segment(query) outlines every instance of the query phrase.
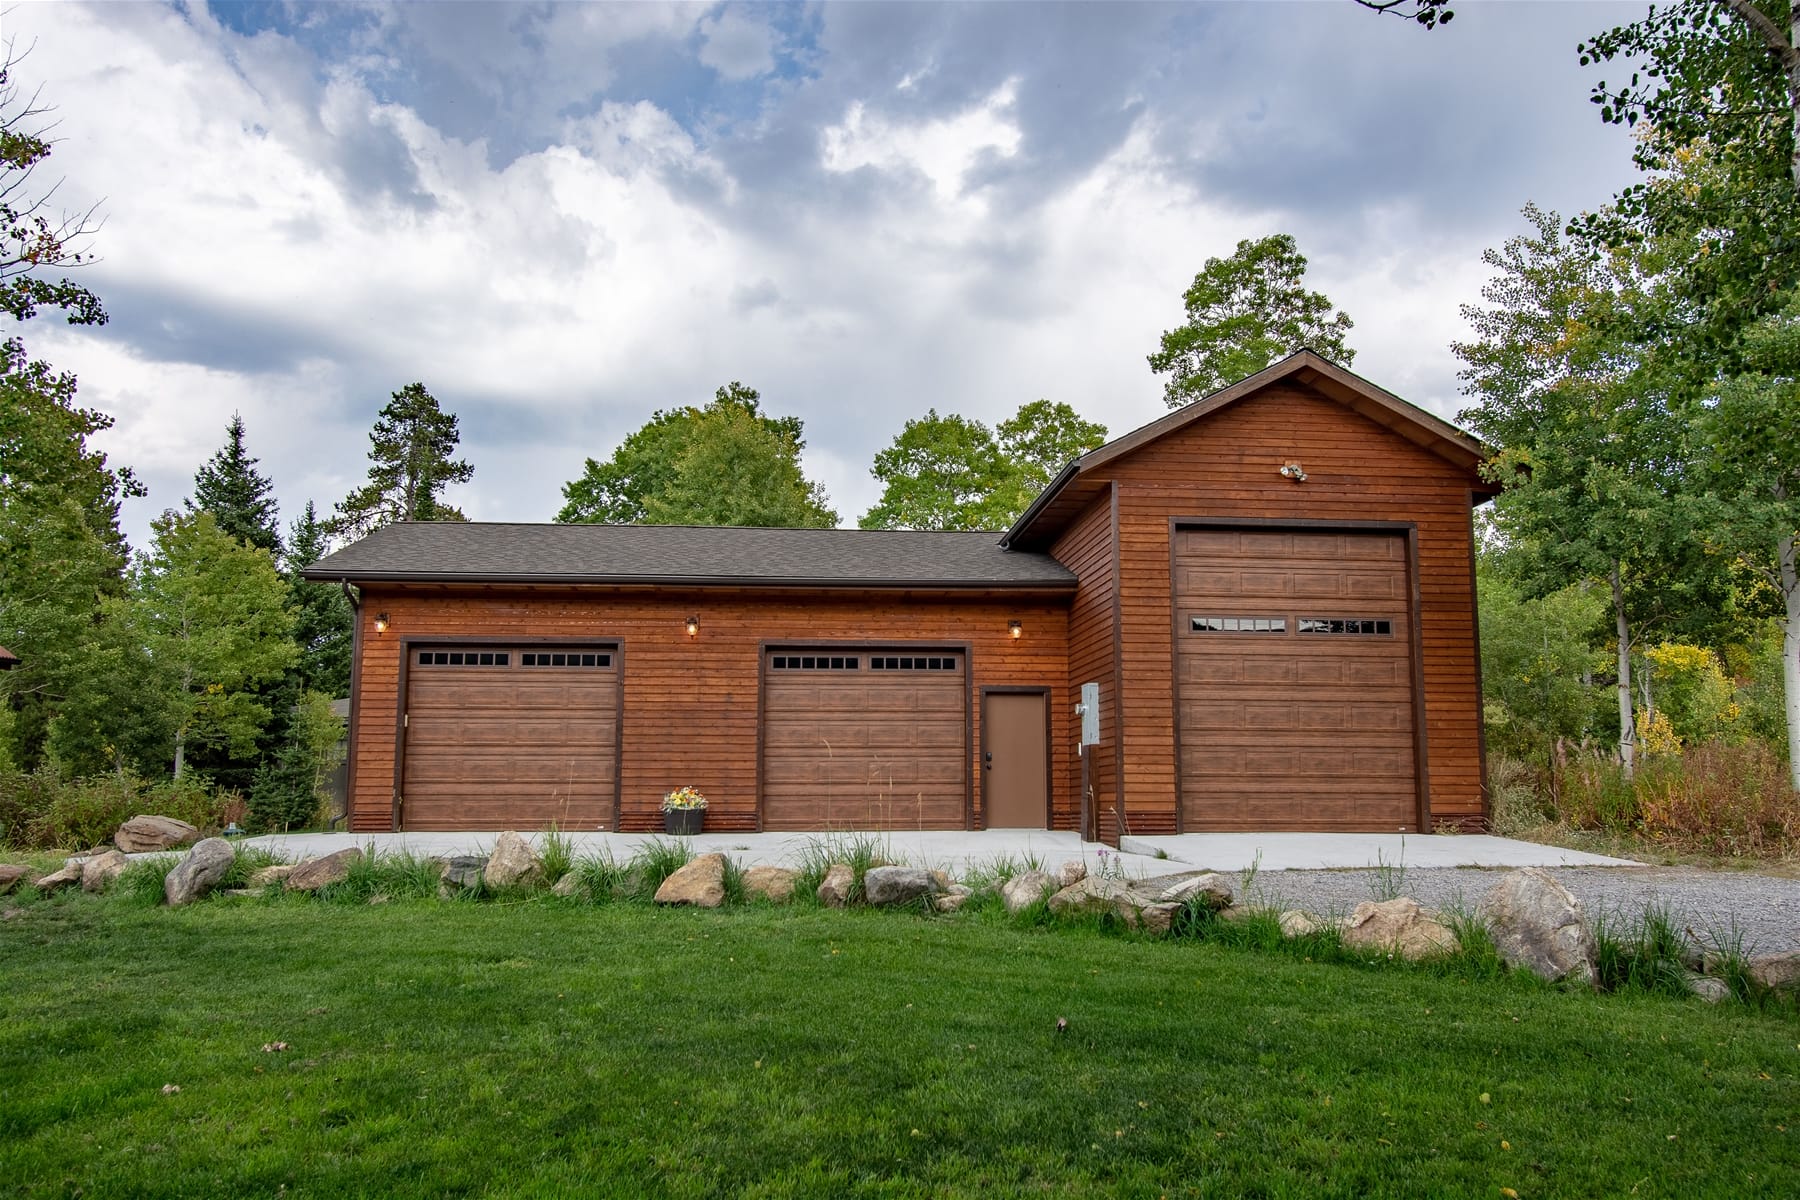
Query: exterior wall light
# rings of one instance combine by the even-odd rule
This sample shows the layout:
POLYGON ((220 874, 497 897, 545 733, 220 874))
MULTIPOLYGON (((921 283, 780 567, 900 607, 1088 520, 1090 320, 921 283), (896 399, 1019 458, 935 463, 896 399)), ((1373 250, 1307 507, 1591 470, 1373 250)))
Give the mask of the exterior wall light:
POLYGON ((687 618, 685 623, 686 631, 689 637, 696 637, 699 630, 699 620, 697 615, 692 615, 687 618))
POLYGON ((1022 623, 1015 619, 1010 621, 1008 626, 1011 638, 1016 641, 1022 638, 1022 623))
POLYGON ((1279 471, 1280 475, 1296 483, 1301 483, 1307 480, 1307 475, 1298 462, 1288 462, 1281 467, 1279 471))
POLYGON ((376 633, 384 633, 388 630, 390 623, 389 613, 383 612, 376 615, 374 625, 376 633))

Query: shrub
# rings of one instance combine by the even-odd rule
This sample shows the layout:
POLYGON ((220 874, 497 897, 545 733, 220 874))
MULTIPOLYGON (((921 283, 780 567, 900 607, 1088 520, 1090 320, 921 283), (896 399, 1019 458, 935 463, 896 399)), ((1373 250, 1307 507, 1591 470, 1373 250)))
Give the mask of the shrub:
POLYGON ((85 849, 108 841, 121 823, 137 814, 154 813, 182 820, 205 832, 215 832, 241 811, 242 800, 233 792, 216 790, 196 775, 150 785, 128 773, 108 773, 77 780, 67 780, 46 767, 32 773, 0 772, 0 837, 9 844, 28 849, 85 849))

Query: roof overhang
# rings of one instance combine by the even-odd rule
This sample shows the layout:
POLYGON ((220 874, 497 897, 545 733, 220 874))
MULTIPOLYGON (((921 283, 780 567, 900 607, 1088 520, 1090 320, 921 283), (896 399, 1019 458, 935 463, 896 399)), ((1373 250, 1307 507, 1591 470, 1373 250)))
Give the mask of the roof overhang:
POLYGON ((1086 454, 1068 464, 1003 535, 1000 543, 1011 550, 1033 541, 1042 543, 1066 526, 1108 485, 1102 469, 1139 449, 1277 383, 1290 381, 1311 389, 1466 471, 1474 494, 1483 500, 1499 493, 1501 486, 1482 477, 1479 469, 1491 454, 1490 448, 1470 434, 1308 350, 1301 350, 1260 372, 1145 425, 1086 454))

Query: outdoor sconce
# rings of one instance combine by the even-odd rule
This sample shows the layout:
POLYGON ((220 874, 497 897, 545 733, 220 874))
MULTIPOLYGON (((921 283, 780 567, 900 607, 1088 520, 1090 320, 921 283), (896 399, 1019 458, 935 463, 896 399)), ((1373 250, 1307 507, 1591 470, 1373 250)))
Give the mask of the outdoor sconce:
POLYGON ((383 612, 378 614, 375 618, 374 626, 377 633, 384 633, 388 630, 390 623, 389 613, 383 612))
POLYGON ((688 636, 693 637, 697 636, 699 628, 699 621, 697 615, 691 615, 686 620, 685 626, 688 636))
POLYGON ((1015 619, 1010 621, 1008 626, 1011 638, 1016 641, 1022 637, 1022 625, 1020 621, 1015 619))
POLYGON ((1288 462, 1281 467, 1279 471, 1280 475, 1296 483, 1306 482, 1307 475, 1298 462, 1288 462))

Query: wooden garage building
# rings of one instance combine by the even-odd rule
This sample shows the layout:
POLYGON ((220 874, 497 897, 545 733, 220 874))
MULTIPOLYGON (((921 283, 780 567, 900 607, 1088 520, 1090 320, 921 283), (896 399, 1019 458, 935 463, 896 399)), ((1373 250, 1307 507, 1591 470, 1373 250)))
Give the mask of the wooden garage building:
POLYGON ((1097 835, 1219 830, 1408 830, 1480 826, 1486 818, 1471 513, 1493 490, 1477 473, 1484 449, 1470 436, 1311 353, 1303 352, 1073 461, 1006 533, 427 523, 390 525, 318 562, 306 576, 357 588, 349 827, 354 830, 658 829, 662 794, 689 783, 710 797, 709 830, 1084 828, 1097 835), (1075 704, 1085 683, 1097 684, 1098 740, 1082 755, 1075 704))

